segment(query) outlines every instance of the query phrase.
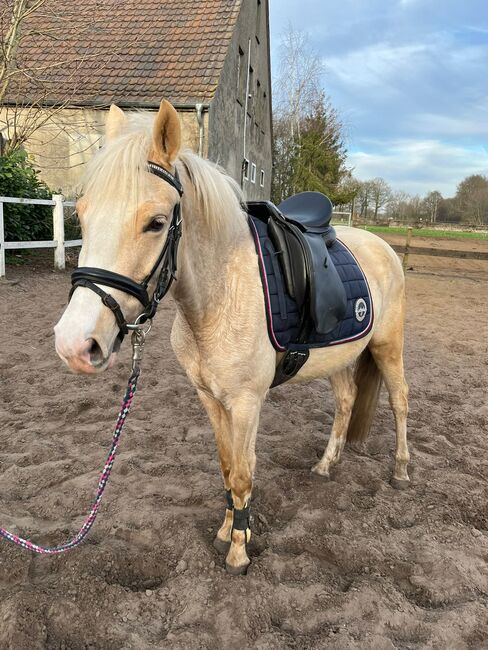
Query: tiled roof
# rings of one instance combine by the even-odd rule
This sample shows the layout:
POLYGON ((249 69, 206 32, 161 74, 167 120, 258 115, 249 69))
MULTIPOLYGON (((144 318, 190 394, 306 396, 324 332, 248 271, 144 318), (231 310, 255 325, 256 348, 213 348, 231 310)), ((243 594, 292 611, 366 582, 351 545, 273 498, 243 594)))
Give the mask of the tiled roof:
POLYGON ((77 0, 49 0, 42 10, 24 26, 24 35, 17 58, 19 68, 26 70, 28 74, 18 76, 10 86, 7 101, 18 99, 47 103, 68 101, 75 104, 105 104, 117 102, 123 105, 156 106, 162 97, 181 104, 209 101, 215 92, 241 5, 241 0, 77 0))

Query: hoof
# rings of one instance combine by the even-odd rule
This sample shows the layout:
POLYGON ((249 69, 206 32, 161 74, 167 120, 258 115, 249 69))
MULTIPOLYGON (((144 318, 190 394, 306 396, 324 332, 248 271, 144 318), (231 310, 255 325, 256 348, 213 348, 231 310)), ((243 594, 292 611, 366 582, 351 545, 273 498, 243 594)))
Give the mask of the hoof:
POLYGON ((216 537, 213 542, 214 547, 219 553, 223 553, 227 554, 228 551, 230 547, 231 542, 222 540, 220 538, 216 537))
POLYGON ((245 575, 247 574, 247 571, 250 564, 251 563, 239 566, 234 566, 227 563, 225 565, 227 573, 234 576, 245 575))
POLYGON ((330 480, 330 475, 329 471, 321 469, 319 465, 315 465, 311 470, 313 477, 318 477, 326 481, 330 480))
POLYGON ((393 477, 390 482, 391 487, 398 490, 404 490, 410 487, 410 480, 406 479, 398 479, 394 477, 393 477))

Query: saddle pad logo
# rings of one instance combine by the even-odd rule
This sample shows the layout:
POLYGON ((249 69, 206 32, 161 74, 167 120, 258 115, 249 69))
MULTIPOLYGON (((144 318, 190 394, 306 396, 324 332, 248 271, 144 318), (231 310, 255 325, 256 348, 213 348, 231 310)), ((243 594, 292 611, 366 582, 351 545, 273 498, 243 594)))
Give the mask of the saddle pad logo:
POLYGON ((365 301, 363 298, 359 298, 355 303, 354 309, 355 317, 358 322, 362 322, 366 316, 367 312, 367 306, 365 301))

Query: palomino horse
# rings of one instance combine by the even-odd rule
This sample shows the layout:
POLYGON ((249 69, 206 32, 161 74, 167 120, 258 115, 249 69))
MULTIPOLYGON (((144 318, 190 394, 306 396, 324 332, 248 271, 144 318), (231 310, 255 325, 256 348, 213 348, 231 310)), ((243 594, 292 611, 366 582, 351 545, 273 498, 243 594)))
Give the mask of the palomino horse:
MULTIPOLYGON (((148 171, 147 160, 179 177, 184 193, 181 200, 182 234, 178 255, 178 274, 171 291, 176 303, 176 314, 170 339, 178 359, 194 385, 213 425, 227 499, 225 517, 214 544, 227 552, 226 567, 233 574, 244 573, 250 562, 246 550, 250 535, 248 510, 256 461, 255 443, 260 411, 282 354, 275 352, 268 335, 262 285, 256 251, 242 203, 242 196, 237 184, 217 166, 189 152, 180 152, 181 131, 177 112, 164 100, 152 125, 142 116, 127 117, 120 109, 112 105, 106 122, 106 143, 89 164, 77 208, 84 236, 79 265, 101 268, 141 283, 158 261, 180 199, 174 186, 148 171)), ((328 478, 331 467, 338 461, 346 439, 364 439, 370 427, 383 378, 386 385, 396 422, 396 453, 392 485, 398 489, 408 486, 407 464, 409 459, 406 437, 407 393, 403 367, 404 279, 400 263, 392 249, 379 238, 363 230, 341 227, 337 234, 359 261, 368 280, 375 311, 374 325, 366 337, 335 346, 311 350, 309 359, 292 381, 305 381, 328 376, 335 396, 336 410, 330 438, 323 456, 311 471, 328 478)), ((78 286, 55 329, 57 353, 74 372, 97 373, 110 368, 119 345, 119 327, 105 300, 85 286, 78 286)), ((126 320, 135 319, 142 309, 136 297, 113 287, 110 293, 118 303, 126 320)), ((155 288, 157 273, 149 279, 148 292, 155 288)))

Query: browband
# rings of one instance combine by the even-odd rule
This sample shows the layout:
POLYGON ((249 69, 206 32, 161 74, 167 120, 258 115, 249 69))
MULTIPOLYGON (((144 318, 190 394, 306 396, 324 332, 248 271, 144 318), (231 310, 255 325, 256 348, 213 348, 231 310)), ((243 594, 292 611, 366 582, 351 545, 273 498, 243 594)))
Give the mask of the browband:
POLYGON ((164 168, 151 161, 147 161, 148 171, 153 174, 159 177, 167 182, 175 188, 181 197, 183 196, 183 188, 176 173, 174 176, 164 168))

